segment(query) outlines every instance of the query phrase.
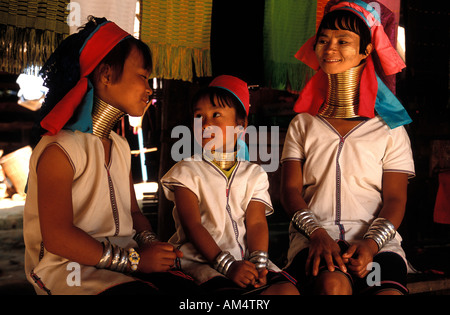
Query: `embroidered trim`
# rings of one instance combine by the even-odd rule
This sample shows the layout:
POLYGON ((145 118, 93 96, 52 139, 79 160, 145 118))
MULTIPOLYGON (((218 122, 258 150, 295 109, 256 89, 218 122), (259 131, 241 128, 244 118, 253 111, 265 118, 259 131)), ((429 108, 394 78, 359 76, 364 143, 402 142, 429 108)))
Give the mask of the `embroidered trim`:
POLYGON ((105 166, 107 171, 109 188, 110 194, 110 198, 114 220, 115 226, 115 232, 114 236, 117 236, 119 233, 119 218, 117 204, 115 196, 114 187, 111 177, 110 173, 109 168, 105 166))
POLYGON ((344 226, 340 223, 341 217, 341 209, 342 211, 341 202, 341 176, 342 178, 339 160, 346 139, 354 132, 364 125, 368 120, 361 121, 360 123, 353 128, 344 136, 340 135, 338 131, 324 118, 320 116, 317 116, 320 120, 324 122, 327 127, 339 137, 338 151, 336 157, 336 206, 335 225, 337 225, 339 229, 339 240, 345 240, 345 230, 344 226))
POLYGON ((227 199, 226 210, 232 223, 233 228, 235 236, 235 239, 240 249, 241 253, 242 259, 244 259, 245 254, 242 246, 239 241, 239 233, 236 222, 233 218, 231 213, 231 209, 229 205, 229 200, 230 188, 234 180, 236 174, 238 170, 241 163, 242 162, 238 161, 236 166, 233 171, 229 179, 226 176, 218 167, 211 162, 203 158, 203 160, 216 170, 226 181, 227 182, 226 189, 226 195, 227 199))
POLYGON ((48 295, 52 295, 51 291, 47 288, 43 282, 36 273, 35 274, 33 269, 30 273, 30 276, 39 288, 45 291, 48 295))

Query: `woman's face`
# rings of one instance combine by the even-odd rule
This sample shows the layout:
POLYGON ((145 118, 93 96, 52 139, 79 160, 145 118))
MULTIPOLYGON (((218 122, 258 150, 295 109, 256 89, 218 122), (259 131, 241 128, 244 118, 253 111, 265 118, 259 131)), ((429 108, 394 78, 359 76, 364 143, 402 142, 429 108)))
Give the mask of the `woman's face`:
POLYGON ((321 69, 328 74, 335 74, 343 72, 359 65, 367 56, 359 53, 360 49, 360 36, 350 31, 344 30, 339 30, 323 29, 318 36, 315 52, 321 69))

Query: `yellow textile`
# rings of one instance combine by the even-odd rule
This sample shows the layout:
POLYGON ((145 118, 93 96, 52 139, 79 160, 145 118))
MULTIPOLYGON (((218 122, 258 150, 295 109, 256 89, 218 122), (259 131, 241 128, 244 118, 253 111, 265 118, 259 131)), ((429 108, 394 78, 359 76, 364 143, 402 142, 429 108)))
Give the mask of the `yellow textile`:
POLYGON ((142 7, 141 40, 148 44, 152 52, 153 64, 152 76, 167 79, 178 79, 186 81, 192 81, 194 77, 194 70, 197 77, 211 76, 210 37, 212 4, 212 0, 143 0, 142 7))
POLYGON ((29 68, 42 66, 59 44, 69 34, 69 28, 66 21, 68 11, 66 9, 69 0, 50 0, 46 1, 32 0, 2 0, 0 3, 0 71, 4 71, 16 74, 20 74, 25 70, 32 72, 29 68))

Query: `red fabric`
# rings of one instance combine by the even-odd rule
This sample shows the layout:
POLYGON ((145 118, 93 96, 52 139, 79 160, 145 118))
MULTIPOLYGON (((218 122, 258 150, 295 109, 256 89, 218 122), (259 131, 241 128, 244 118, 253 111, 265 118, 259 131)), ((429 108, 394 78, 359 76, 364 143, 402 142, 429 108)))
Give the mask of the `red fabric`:
POLYGON ((88 85, 88 76, 103 59, 120 41, 130 35, 112 22, 108 22, 103 25, 89 38, 80 55, 80 79, 73 89, 71 89, 41 122, 41 126, 48 131, 48 135, 54 135, 60 131, 72 116, 77 107, 81 102, 87 91, 88 85))
MULTIPOLYGON (((306 112, 315 116, 326 99, 328 84, 327 74, 320 69, 305 86, 301 92, 294 106, 294 111, 299 113, 306 112)), ((361 77, 360 85, 360 89, 363 93, 359 92, 360 98, 358 115, 365 117, 372 118, 375 116, 374 107, 376 100, 378 88, 378 84, 372 58, 370 55, 366 60, 366 64, 361 77)))
POLYGON ((444 224, 450 224, 450 171, 446 171, 439 174, 439 186, 435 203, 434 214, 434 222, 444 224))
POLYGON ((240 100, 246 111, 247 117, 249 113, 250 102, 249 104, 249 93, 247 83, 240 79, 236 77, 228 75, 220 75, 211 82, 209 86, 212 87, 217 87, 225 89, 232 93, 240 100))

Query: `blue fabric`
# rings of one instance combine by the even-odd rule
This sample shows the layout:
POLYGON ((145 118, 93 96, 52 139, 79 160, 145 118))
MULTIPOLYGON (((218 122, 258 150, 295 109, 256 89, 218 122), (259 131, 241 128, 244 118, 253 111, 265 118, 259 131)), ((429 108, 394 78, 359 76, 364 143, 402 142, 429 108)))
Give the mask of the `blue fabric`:
POLYGON ((88 80, 88 88, 86 93, 80 104, 77 108, 73 115, 66 125, 65 125, 63 129, 73 131, 78 130, 82 132, 88 133, 92 133, 93 131, 92 113, 94 98, 94 88, 90 80, 88 80))
MULTIPOLYGON (((376 19, 381 23, 381 19, 379 14, 374 7, 371 6, 371 5, 360 0, 347 0, 345 1, 351 2, 363 8, 367 11, 371 13, 374 17, 376 19)), ((366 22, 369 26, 369 23, 367 23, 367 19, 363 16, 361 12, 359 12, 359 15, 363 17, 366 22)))
POLYGON ((383 82, 377 75, 378 87, 377 96, 376 98, 375 109, 378 114, 387 124, 391 129, 404 125, 411 123, 412 121, 406 110, 400 102, 396 97, 383 82))
POLYGON ((244 160, 249 161, 249 153, 248 148, 244 140, 240 139, 242 138, 240 136, 237 141, 237 148, 238 150, 237 155, 237 159, 240 160, 244 160))

